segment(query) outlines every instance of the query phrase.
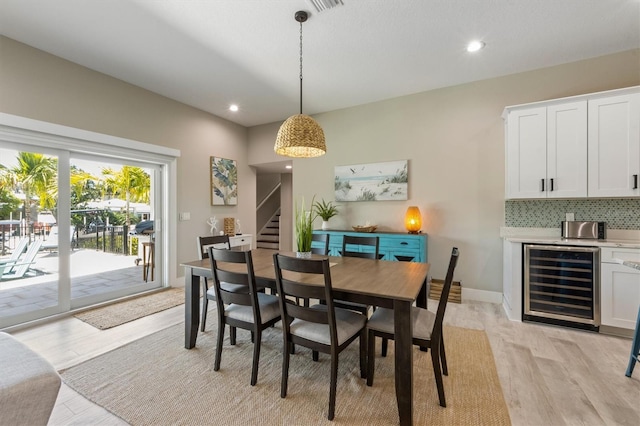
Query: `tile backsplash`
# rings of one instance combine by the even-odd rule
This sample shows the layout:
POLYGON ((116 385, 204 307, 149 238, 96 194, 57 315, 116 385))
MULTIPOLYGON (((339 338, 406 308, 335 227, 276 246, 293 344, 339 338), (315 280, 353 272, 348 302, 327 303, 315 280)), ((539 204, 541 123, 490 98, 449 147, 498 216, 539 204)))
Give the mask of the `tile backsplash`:
POLYGON ((505 200, 505 227, 553 228, 559 227, 561 221, 565 220, 565 213, 575 213, 575 220, 594 221, 606 221, 608 229, 640 230, 640 198, 625 199, 593 199, 559 200, 505 200))

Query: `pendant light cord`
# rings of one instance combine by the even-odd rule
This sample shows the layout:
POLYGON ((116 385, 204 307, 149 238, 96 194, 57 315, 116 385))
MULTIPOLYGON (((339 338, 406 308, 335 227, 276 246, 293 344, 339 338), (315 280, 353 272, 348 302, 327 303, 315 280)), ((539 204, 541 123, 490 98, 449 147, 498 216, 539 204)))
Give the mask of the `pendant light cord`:
POLYGON ((300 73, 299 77, 300 81, 300 114, 302 114, 302 104, 303 74, 303 39, 302 24, 302 20, 300 23, 300 73))

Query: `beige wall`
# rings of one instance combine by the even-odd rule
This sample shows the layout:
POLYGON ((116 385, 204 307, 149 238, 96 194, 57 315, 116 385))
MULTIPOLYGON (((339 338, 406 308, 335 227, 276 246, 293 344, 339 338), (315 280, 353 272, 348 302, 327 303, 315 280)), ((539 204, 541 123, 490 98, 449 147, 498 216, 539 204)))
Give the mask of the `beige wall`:
MULTIPOLYGON (((303 196, 308 200, 314 195, 333 201, 334 166, 409 159, 409 200, 394 202, 362 202, 340 203, 340 215, 331 219, 331 227, 349 229, 353 225, 369 222, 378 224, 381 231, 404 231, 403 215, 408 205, 419 205, 424 217, 423 231, 428 234, 428 255, 433 277, 444 278, 451 247, 456 245, 461 251, 456 278, 462 280, 463 287, 500 292, 502 287, 502 247, 498 229, 504 224, 504 130, 501 115, 505 106, 625 87, 640 84, 640 51, 635 50, 570 64, 437 90, 322 114, 315 116, 325 131, 328 151, 325 156, 313 159, 298 159, 293 162, 293 200, 303 196)), ((272 149, 279 123, 249 128, 249 158, 256 163, 261 157, 266 162, 273 161, 272 149)))
MULTIPOLYGON (((255 172, 247 164, 247 129, 212 115, 46 53, 4 37, 0 37, 0 112, 11 114, 178 149, 182 152, 178 161, 177 206, 171 206, 171 213, 191 212, 191 221, 177 222, 177 264, 196 257, 196 236, 209 234, 209 227, 205 221, 211 216, 240 218, 243 233, 255 233, 255 172), (215 156, 238 160, 239 199, 237 206, 210 206, 209 156, 215 156)), ((182 276, 183 268, 177 268, 177 273, 182 276)))
MULTIPOLYGON (((456 244, 462 251, 457 277, 468 288, 501 291, 502 254, 499 228, 503 222, 504 200, 504 143, 501 113, 505 106, 636 85, 640 84, 640 51, 636 50, 551 68, 447 88, 318 115, 327 137, 328 153, 322 158, 294 160, 293 196, 333 198, 333 166, 408 158, 410 166, 409 200, 405 202, 342 203, 340 216, 332 219, 332 226, 345 228, 368 221, 379 224, 382 230, 403 231, 402 217, 407 205, 419 205, 425 218, 424 231, 429 234, 429 261, 433 264, 432 276, 443 277, 450 248, 456 244)), ((283 160, 273 153, 273 143, 280 122, 249 129, 0 36, 0 112, 7 113, 179 149, 177 194, 178 206, 172 206, 172 212, 191 212, 191 221, 178 222, 177 242, 178 263, 195 257, 195 236, 209 232, 205 220, 211 216, 234 216, 242 221, 244 233, 255 233, 255 173, 248 165, 283 160), (211 155, 239 160, 239 205, 234 207, 211 207, 209 197, 208 160, 211 155)))

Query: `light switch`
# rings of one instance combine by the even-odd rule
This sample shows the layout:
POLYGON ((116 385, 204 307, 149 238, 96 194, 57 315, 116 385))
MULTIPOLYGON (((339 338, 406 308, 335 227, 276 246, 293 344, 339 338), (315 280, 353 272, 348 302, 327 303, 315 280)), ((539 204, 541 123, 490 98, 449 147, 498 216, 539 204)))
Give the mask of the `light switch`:
POLYGON ((190 212, 182 212, 180 213, 179 214, 179 220, 182 221, 186 221, 190 220, 190 212))
POLYGON ((575 219, 575 214, 573 213, 566 213, 566 221, 574 221, 575 219))

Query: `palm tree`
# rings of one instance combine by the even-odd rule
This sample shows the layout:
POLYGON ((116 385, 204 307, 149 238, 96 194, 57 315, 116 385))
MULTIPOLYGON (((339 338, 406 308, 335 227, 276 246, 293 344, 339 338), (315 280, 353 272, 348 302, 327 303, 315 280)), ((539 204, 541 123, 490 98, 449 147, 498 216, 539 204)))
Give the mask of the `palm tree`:
POLYGON ((108 168, 103 169, 102 174, 104 175, 105 189, 115 196, 125 197, 126 205, 125 212, 126 224, 128 228, 131 223, 130 218, 130 202, 139 202, 148 203, 150 195, 150 175, 142 169, 138 167, 125 165, 118 171, 108 168))
POLYGON ((34 196, 39 197, 39 203, 41 208, 47 208, 51 209, 55 207, 57 203, 57 197, 53 196, 58 192, 51 189, 57 189, 57 159, 37 153, 23 152, 19 152, 17 156, 18 164, 8 171, 8 175, 5 179, 9 178, 14 188, 23 190, 24 196, 25 219, 28 228, 31 222, 31 206, 34 196))

